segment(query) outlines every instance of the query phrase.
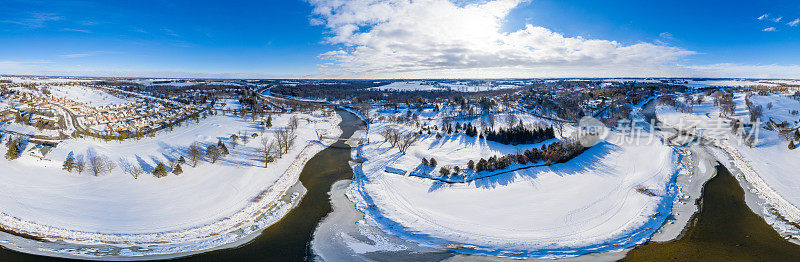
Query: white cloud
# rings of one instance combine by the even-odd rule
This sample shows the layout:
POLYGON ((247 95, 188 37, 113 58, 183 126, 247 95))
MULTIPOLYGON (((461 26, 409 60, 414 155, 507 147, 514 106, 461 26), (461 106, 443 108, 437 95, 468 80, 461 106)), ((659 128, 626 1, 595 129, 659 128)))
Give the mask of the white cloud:
POLYGON ((89 30, 81 29, 69 28, 65 28, 61 30, 64 31, 73 32, 90 33, 92 32, 89 30))
POLYGON ((763 20, 768 18, 769 16, 768 14, 764 14, 762 15, 756 19, 760 20, 763 20))
POLYGON ((89 51, 91 52, 74 53, 59 55, 59 57, 64 58, 81 58, 93 56, 97 55, 112 54, 117 54, 120 52, 112 51, 89 51))
POLYGON ((65 58, 79 58, 88 57, 94 55, 91 53, 75 53, 73 54, 69 54, 59 55, 60 57, 65 58))
POLYGON ((780 22, 781 21, 783 17, 779 17, 772 19, 774 22, 780 22))
POLYGON ((766 28, 765 28, 761 31, 768 32, 774 32, 778 30, 774 27, 768 27, 766 28))
POLYGON ((173 30, 167 28, 163 28, 162 31, 163 32, 167 35, 178 38, 182 37, 181 36, 173 31, 173 30))
POLYGON ((798 18, 794 20, 787 23, 788 26, 795 27, 799 24, 800 24, 800 18, 798 18))
POLYGON ((50 13, 40 13, 36 12, 34 13, 30 13, 30 16, 26 18, 18 19, 4 20, 0 20, 0 22, 20 25, 29 28, 40 28, 45 26, 49 22, 54 21, 58 21, 63 19, 63 17, 50 13))
POLYGON ((660 72, 663 66, 697 53, 681 48, 667 45, 642 42, 633 44, 625 44, 614 41, 597 39, 587 39, 580 36, 570 37, 543 27, 527 25, 522 29, 507 33, 502 32, 501 27, 509 12, 525 0, 493 0, 470 4, 455 4, 448 0, 334 0, 308 0, 314 7, 312 22, 325 25, 329 30, 328 42, 341 48, 320 55, 334 63, 323 70, 328 76, 351 77, 436 77, 533 76, 543 76, 552 72, 572 71, 590 75, 601 74, 639 74, 643 72, 660 72))

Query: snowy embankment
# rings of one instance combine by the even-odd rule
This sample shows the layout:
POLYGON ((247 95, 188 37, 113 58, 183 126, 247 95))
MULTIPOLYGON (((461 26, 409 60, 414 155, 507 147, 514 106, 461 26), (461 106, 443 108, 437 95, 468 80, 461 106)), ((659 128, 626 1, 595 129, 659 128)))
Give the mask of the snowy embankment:
MULTIPOLYGON (((0 179, 6 182, 0 184, 0 224, 4 229, 22 234, 83 245, 106 244, 122 247, 142 246, 147 249, 125 249, 116 254, 120 257, 177 253, 208 249, 234 242, 275 222, 291 209, 291 202, 298 197, 297 193, 287 194, 287 190, 298 182, 299 175, 307 161, 327 146, 317 141, 316 129, 329 130, 328 136, 338 136, 341 131, 337 126, 341 119, 337 114, 327 117, 319 115, 295 114, 301 119, 296 144, 290 152, 265 168, 256 153, 262 136, 272 137, 271 129, 233 148, 230 139, 230 134, 250 135, 259 133, 256 124, 245 119, 228 116, 212 116, 197 123, 189 122, 171 132, 160 132, 156 137, 120 142, 105 142, 93 140, 68 140, 63 142, 42 161, 26 155, 14 161, 0 160, 0 179), (158 162, 164 163, 187 155, 187 148, 193 141, 205 146, 217 143, 219 138, 227 144, 231 154, 213 164, 203 161, 193 168, 188 162, 183 166, 184 174, 157 178, 147 174, 135 179, 129 173, 132 167, 138 165, 150 173, 158 162), (117 167, 111 173, 95 177, 85 172, 81 174, 71 173, 61 170, 61 164, 67 156, 85 159, 92 155, 103 156, 116 163, 117 167)), ((291 114, 276 116, 272 123, 278 127, 287 125, 291 114)), ((52 250, 52 252, 74 253, 74 250, 52 250)))
POLYGON ((346 194, 365 215, 367 222, 397 236, 428 246, 454 250, 462 253, 517 257, 570 257, 590 253, 622 250, 647 241, 661 226, 671 211, 678 190, 670 182, 679 171, 678 167, 681 156, 674 148, 664 145, 656 138, 651 144, 644 141, 625 142, 619 134, 613 134, 608 142, 600 143, 566 163, 520 170, 467 183, 448 184, 418 177, 401 175, 387 170, 413 170, 419 168, 421 158, 435 157, 440 166, 449 165, 465 166, 467 161, 496 155, 509 154, 541 145, 508 146, 462 135, 448 135, 438 139, 433 136, 427 136, 403 154, 383 141, 380 130, 392 125, 381 123, 371 125, 370 143, 357 149, 367 161, 354 167, 354 181, 346 194))
MULTIPOLYGON (((731 133, 730 120, 726 118, 719 118, 719 108, 710 101, 694 106, 694 112, 690 114, 678 112, 671 108, 660 106, 657 111, 659 119, 667 125, 681 127, 685 129, 695 129, 709 139, 726 152, 735 166, 746 180, 769 205, 765 209, 770 207, 777 211, 787 223, 773 219, 766 219, 783 234, 795 235, 800 233, 796 227, 789 224, 800 222, 800 190, 800 179, 797 175, 800 168, 800 161, 796 161, 798 150, 788 150, 789 141, 780 137, 779 133, 775 131, 764 129, 764 123, 759 127, 757 143, 752 147, 747 146, 731 133)), ((752 96, 751 101, 756 105, 761 105, 764 111, 762 118, 766 120, 772 119, 777 122, 787 121, 792 126, 796 126, 795 122, 800 116, 790 113, 795 110, 800 110, 800 103, 786 95, 772 95, 768 96, 752 96)), ((736 110, 730 117, 744 121, 749 121, 743 94, 737 94, 734 99, 736 110)), ((768 215, 772 212, 756 212, 768 215)))

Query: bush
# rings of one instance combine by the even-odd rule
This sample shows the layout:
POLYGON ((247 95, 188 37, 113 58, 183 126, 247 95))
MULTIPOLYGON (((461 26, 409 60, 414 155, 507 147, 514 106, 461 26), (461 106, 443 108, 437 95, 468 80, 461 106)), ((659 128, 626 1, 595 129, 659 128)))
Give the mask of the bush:
POLYGON ((421 162, 423 166, 428 166, 429 164, 428 160, 426 158, 422 158, 421 162))
POLYGON ((182 174, 182 168, 180 164, 177 164, 173 170, 172 172, 173 174, 178 175, 182 174))
POLYGON ((167 173, 165 165, 163 163, 159 163, 156 167, 153 172, 153 174, 156 178, 160 178, 168 176, 167 175, 167 173))
POLYGON ((17 139, 8 138, 6 145, 8 150, 7 151, 5 157, 9 160, 13 160, 19 157, 21 153, 20 150, 20 141, 17 139))
POLYGON ((440 175, 443 176, 449 176, 450 172, 450 170, 449 169, 445 167, 441 167, 439 171, 440 175))
POLYGON ((468 169, 473 169, 474 171, 475 167, 475 162, 473 160, 469 160, 469 162, 467 164, 468 169))
POLYGON ((431 158, 429 162, 429 165, 433 167, 437 166, 437 162, 436 162, 435 158, 431 158))
POLYGON ((75 167, 75 163, 74 158, 70 156, 66 160, 63 164, 62 167, 62 169, 67 171, 68 172, 72 172, 75 167))

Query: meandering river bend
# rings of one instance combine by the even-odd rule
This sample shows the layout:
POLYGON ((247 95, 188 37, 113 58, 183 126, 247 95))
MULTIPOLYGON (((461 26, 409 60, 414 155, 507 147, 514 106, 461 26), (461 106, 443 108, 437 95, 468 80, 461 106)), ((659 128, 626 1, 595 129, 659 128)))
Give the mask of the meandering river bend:
MULTIPOLYGON (((743 191, 736 179, 721 165, 717 165, 717 175, 706 183, 702 199, 702 207, 688 227, 682 237, 675 241, 664 243, 650 243, 634 248, 624 260, 629 261, 676 260, 777 261, 800 261, 800 247, 783 239, 760 217, 751 211, 745 203, 743 191)), ((299 204, 282 219, 266 229, 257 237, 250 242, 235 248, 218 250, 175 259, 179 261, 305 261, 314 259, 310 245, 317 224, 332 211, 329 192, 336 181, 352 178, 353 173, 349 164, 351 147, 340 141, 320 152, 308 161, 300 176, 300 180, 307 192, 299 204)), ((340 126, 343 132, 340 138, 349 138, 355 131, 364 127, 363 122, 354 114, 338 109, 342 119, 340 126)), ((6 249, 0 249, 0 261, 64 261, 64 259, 25 254, 6 249)))

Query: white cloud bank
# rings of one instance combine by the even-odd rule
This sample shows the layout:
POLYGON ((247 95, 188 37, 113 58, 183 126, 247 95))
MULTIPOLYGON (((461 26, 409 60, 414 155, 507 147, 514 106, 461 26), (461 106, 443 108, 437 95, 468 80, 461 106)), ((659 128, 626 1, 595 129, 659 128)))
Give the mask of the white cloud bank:
MULTIPOLYGON (((320 66, 320 74, 316 77, 355 78, 491 78, 514 77, 744 77, 799 78, 800 74, 796 65, 746 65, 726 63, 707 65, 686 65, 682 59, 699 53, 662 42, 626 44, 611 40, 589 39, 579 36, 570 37, 543 27, 530 25, 516 31, 505 32, 501 29, 509 12, 527 0, 484 0, 466 4, 462 1, 440 0, 307 0, 314 8, 310 23, 327 27, 329 35, 325 41, 339 48, 319 55, 327 62, 320 66)), ((672 38, 671 34, 663 33, 659 36, 672 38)), ((763 20, 769 17, 765 14, 757 19, 763 20)))
POLYGON ((614 41, 565 36, 546 28, 530 25, 513 32, 503 32, 501 28, 508 13, 524 1, 520 0, 495 0, 472 4, 459 5, 447 0, 308 0, 314 7, 312 23, 326 26, 331 34, 326 41, 342 48, 322 54, 322 58, 330 60, 322 69, 323 73, 331 76, 352 77, 514 77, 576 75, 589 76, 612 74, 616 76, 629 76, 660 75, 667 65, 696 52, 673 46, 645 42, 627 45, 614 41))

